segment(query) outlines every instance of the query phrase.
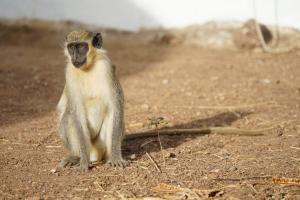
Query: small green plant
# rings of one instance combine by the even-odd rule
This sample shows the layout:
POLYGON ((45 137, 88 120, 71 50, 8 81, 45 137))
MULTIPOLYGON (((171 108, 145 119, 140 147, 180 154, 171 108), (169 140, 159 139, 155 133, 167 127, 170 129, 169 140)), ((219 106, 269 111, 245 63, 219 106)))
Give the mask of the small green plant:
POLYGON ((164 162, 164 166, 166 166, 166 164, 165 157, 163 152, 163 148, 160 137, 159 130, 158 128, 163 125, 165 125, 169 123, 162 117, 150 117, 152 118, 148 118, 149 122, 149 126, 152 127, 150 126, 155 126, 155 128, 157 131, 158 140, 160 145, 160 148, 162 156, 164 162))
POLYGON ((149 126, 152 127, 150 126, 155 126, 156 129, 163 125, 167 125, 168 124, 168 120, 167 122, 163 117, 150 117, 152 118, 148 118, 149 122, 149 126))

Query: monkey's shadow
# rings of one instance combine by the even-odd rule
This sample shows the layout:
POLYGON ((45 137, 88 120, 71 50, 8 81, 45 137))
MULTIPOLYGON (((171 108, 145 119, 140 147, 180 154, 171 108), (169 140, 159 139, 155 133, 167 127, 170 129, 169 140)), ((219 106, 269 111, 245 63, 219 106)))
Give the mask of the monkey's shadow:
MULTIPOLYGON (((195 120, 184 124, 175 125, 167 128, 162 129, 186 129, 206 127, 218 127, 231 126, 233 122, 243 118, 253 113, 251 112, 241 112, 243 111, 238 112, 224 112, 208 118, 195 120)), ((138 159, 147 152, 156 152, 160 151, 160 147, 159 142, 157 137, 140 138, 128 140, 124 140, 122 149, 124 157, 127 158, 131 155, 135 154, 137 159, 138 159)), ((164 149, 174 148, 187 141, 188 140, 206 135, 207 134, 182 134, 178 135, 168 135, 160 136, 161 143, 164 149)))

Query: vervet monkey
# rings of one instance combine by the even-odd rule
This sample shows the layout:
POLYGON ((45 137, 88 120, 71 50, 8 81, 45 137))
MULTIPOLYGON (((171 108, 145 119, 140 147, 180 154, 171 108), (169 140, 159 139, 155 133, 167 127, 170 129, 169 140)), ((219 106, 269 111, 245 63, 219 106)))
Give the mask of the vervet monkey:
POLYGON ((59 134, 66 148, 70 151, 70 155, 62 160, 60 164, 62 167, 74 165, 77 165, 81 171, 88 171, 89 161, 95 161, 105 159, 109 165, 123 167, 127 165, 127 161, 122 158, 121 147, 124 129, 124 122, 123 118, 124 108, 124 99, 122 89, 118 79, 116 76, 114 67, 106 54, 106 51, 102 49, 102 37, 100 33, 96 33, 85 31, 72 31, 66 38, 64 50, 67 58, 67 63, 65 71, 65 86, 57 107, 59 122, 59 134))

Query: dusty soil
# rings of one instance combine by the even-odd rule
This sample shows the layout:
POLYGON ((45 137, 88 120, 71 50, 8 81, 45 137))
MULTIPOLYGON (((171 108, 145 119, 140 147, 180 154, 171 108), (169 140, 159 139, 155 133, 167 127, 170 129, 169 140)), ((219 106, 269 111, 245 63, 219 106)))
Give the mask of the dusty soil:
POLYGON ((161 136, 162 152, 156 137, 129 141, 124 141, 123 154, 130 161, 130 165, 124 169, 111 168, 102 163, 92 163, 89 173, 80 173, 75 168, 58 169, 57 164, 67 153, 58 137, 56 124, 55 107, 61 94, 64 83, 64 67, 65 59, 62 53, 61 42, 67 29, 33 28, 29 25, 0 25, 0 113, 0 199, 93 199, 155 197, 178 199, 212 198, 225 199, 300 199, 300 187, 293 185, 280 185, 272 182, 272 177, 300 178, 300 52, 296 50, 290 53, 274 55, 258 52, 224 49, 215 50, 188 45, 173 44, 169 45, 150 44, 144 37, 145 31, 138 33, 108 31, 104 33, 104 45, 116 66, 126 96, 126 134, 149 129, 149 117, 164 117, 170 128, 192 128, 212 126, 229 126, 248 129, 279 127, 276 131, 267 131, 266 135, 253 137, 230 135, 226 136, 214 134, 200 135, 161 136), (162 183, 187 189, 175 194, 154 188, 162 183), (155 166, 148 155, 156 162, 161 172, 155 166))

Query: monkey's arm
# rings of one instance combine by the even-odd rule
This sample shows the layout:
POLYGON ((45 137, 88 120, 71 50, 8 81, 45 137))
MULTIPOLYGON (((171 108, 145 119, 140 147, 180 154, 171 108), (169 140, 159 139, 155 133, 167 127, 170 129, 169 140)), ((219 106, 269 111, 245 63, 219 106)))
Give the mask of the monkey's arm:
MULTIPOLYGON (((67 81, 68 85, 65 87, 65 91, 64 93, 66 97, 67 101, 67 107, 70 111, 71 122, 72 122, 75 130, 74 131, 74 137, 76 144, 72 145, 77 148, 77 152, 79 150, 80 163, 79 168, 82 171, 88 171, 89 159, 90 139, 90 135, 88 129, 88 125, 86 117, 87 116, 83 101, 82 96, 79 90, 78 91, 79 86, 77 85, 78 83, 71 78, 73 77, 67 77, 67 81)), ((63 98, 62 100, 62 104, 64 102, 63 98)))
POLYGON ((107 132, 108 140, 107 145, 108 143, 107 149, 108 163, 113 166, 118 166, 123 167, 127 165, 126 159, 125 161, 122 156, 121 146, 123 138, 124 130, 124 98, 122 89, 120 84, 118 80, 115 76, 114 72, 112 73, 113 80, 114 78, 114 83, 112 91, 113 91, 113 98, 110 105, 109 112, 108 128, 107 132))
POLYGON ((174 135, 191 134, 204 135, 212 133, 214 133, 222 135, 229 135, 250 136, 259 136, 264 135, 264 132, 275 129, 277 127, 272 127, 268 128, 251 130, 246 129, 242 129, 231 127, 209 127, 205 128, 185 129, 172 129, 152 130, 142 132, 138 132, 126 135, 125 136, 125 140, 130 140, 138 138, 153 137, 158 135, 158 131, 160 135, 174 135))
POLYGON ((56 110, 59 116, 59 121, 61 121, 63 115, 66 109, 67 105, 66 87, 64 87, 64 89, 60 99, 56 107, 56 110))
POLYGON ((107 137, 107 163, 113 166, 117 166, 122 167, 126 166, 127 162, 122 158, 121 147, 121 145, 123 137, 124 126, 123 121, 123 112, 120 108, 119 110, 117 107, 111 110, 109 114, 108 122, 107 137))

